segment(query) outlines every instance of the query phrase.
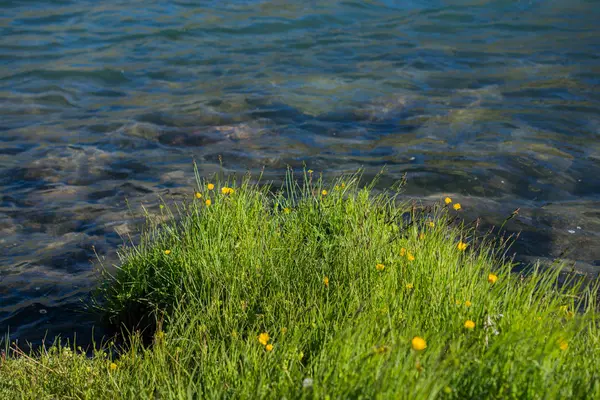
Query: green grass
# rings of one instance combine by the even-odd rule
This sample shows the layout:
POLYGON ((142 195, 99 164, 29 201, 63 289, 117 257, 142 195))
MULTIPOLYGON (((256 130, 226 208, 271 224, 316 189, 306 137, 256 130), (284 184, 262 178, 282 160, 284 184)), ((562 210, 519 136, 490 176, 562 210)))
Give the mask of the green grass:
POLYGON ((558 286, 559 269, 532 269, 514 274, 512 262, 502 257, 507 246, 460 225, 460 212, 441 200, 436 207, 418 207, 398 201, 396 191, 376 194, 370 186, 360 188, 358 175, 343 177, 327 187, 309 171, 297 179, 290 174, 281 190, 252 184, 250 179, 215 183, 215 190, 207 190, 208 181, 198 180, 200 199, 191 193, 189 201, 148 216, 148 227, 139 244, 123 250, 120 264, 101 286, 100 307, 108 322, 128 328, 125 345, 108 344, 89 357, 71 346, 56 345, 28 355, 14 346, 7 348, 8 357, 0 362, 0 397, 13 399, 218 398, 420 398, 600 398, 600 332, 598 328, 597 286, 572 278, 558 286), (417 352, 410 343, 415 336, 425 339, 427 347, 417 352), (261 333, 269 333, 268 348, 257 339, 261 333), (222 194, 221 187, 234 187, 234 193, 222 194), (474 321, 474 329, 464 328, 467 320, 474 321), (469 245, 463 252, 458 247, 460 241, 469 245), (490 273, 498 278, 492 284, 490 273))

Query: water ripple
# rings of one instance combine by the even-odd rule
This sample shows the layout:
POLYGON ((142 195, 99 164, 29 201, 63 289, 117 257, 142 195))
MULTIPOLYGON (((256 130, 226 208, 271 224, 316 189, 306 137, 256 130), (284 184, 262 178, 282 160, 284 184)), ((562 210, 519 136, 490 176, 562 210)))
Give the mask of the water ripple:
POLYGON ((114 250, 139 231, 141 205, 156 213, 159 196, 178 200, 193 193, 192 160, 198 162, 201 174, 255 172, 278 183, 287 165, 333 174, 364 168, 367 179, 386 166, 382 187, 409 173, 405 196, 433 200, 448 194, 460 199, 468 218, 481 217, 486 224, 497 224, 518 207, 521 216, 506 227, 511 232, 524 231, 516 248, 525 260, 554 258, 566 249, 579 270, 598 273, 600 266, 599 234, 600 168, 600 10, 592 0, 530 1, 367 1, 291 2, 284 0, 223 1, 135 1, 0 0, 0 195, 0 331, 10 329, 14 338, 40 340, 40 332, 90 334, 90 318, 76 312, 78 302, 94 286, 94 260, 97 253, 106 266, 118 261, 114 250))

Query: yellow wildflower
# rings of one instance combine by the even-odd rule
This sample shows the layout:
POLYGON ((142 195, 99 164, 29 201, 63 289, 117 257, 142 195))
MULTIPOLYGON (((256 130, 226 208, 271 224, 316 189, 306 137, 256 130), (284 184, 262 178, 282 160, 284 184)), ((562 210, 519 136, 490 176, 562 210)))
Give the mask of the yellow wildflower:
POLYGON ((465 306, 467 307, 471 307, 472 303, 468 300, 466 301, 465 302, 465 306))
POLYGON ((435 225, 436 224, 432 221, 429 221, 428 224, 428 226, 433 228, 435 225))
POLYGON ((418 336, 416 336, 411 340, 412 347, 414 350, 419 351, 424 350, 427 346, 426 341, 422 338, 418 336))
POLYGON ((207 185, 208 190, 213 190, 214 188, 214 184, 210 183, 207 185))
POLYGON ((289 214, 291 211, 291 209, 287 207, 286 206, 283 210, 283 211, 285 214, 289 214))
POLYGON ((323 282, 328 289, 329 286, 329 279, 326 275, 323 279, 323 282))
POLYGON ((407 252, 407 257, 408 261, 414 261, 415 259, 415 257, 409 252, 407 252))
POLYGON ((461 241, 460 241, 457 246, 458 250, 461 251, 465 251, 468 246, 468 244, 461 241))
POLYGON ((488 276, 488 281, 490 284, 494 284, 498 279, 498 276, 492 273, 491 272, 488 276))
POLYGON ((444 200, 445 204, 449 204, 452 203, 452 199, 448 197, 447 196, 444 200))
POLYGON ((385 265, 380 263, 376 264, 376 269, 379 271, 383 271, 385 269, 385 265))
POLYGON ((426 239, 425 238, 425 234, 424 233, 420 233, 419 235, 419 239, 422 240, 426 239))
POLYGON ((342 189, 345 188, 346 184, 345 186, 345 183, 341 183, 341 187, 342 189))
POLYGON ((567 341, 562 339, 560 340, 559 341, 559 348, 563 351, 567 350, 569 346, 567 341))
POLYGON ((321 196, 326 196, 328 194, 327 190, 322 190, 321 194, 323 195, 321 196))
POLYGON ((205 202, 206 206, 210 206, 212 204, 211 199, 207 199, 205 202))
POLYGON ((273 345, 271 344, 269 344, 265 346, 265 350, 268 352, 272 351, 273 349, 273 345))
POLYGON ((116 370, 117 368, 117 364, 115 363, 110 363, 109 368, 112 370, 116 370))
POLYGON ((270 338, 269 334, 266 332, 262 332, 258 337, 258 342, 265 346, 267 345, 270 338))
POLYGON ((283 327, 282 326, 281 331, 282 334, 286 334, 288 331, 289 330, 285 327, 283 327))
POLYGON ((233 188, 225 187, 224 186, 221 190, 222 194, 225 195, 230 195, 234 193, 235 192, 233 188))
POLYGON ((308 174, 313 174, 314 171, 310 169, 306 172, 308 172, 308 174))
POLYGON ((406 253, 406 249, 405 248, 401 248, 400 251, 400 256, 403 257, 404 257, 406 253))
POLYGON ((459 209, 460 211, 461 207, 460 203, 457 203, 453 205, 453 208, 458 211, 459 209))
POLYGON ((475 322, 471 320, 467 320, 466 322, 465 320, 464 327, 467 329, 474 329, 475 325, 475 322))
POLYGON ((168 250, 164 250, 164 254, 167 255, 169 255, 171 252, 171 250, 167 249, 168 250))
POLYGON ((202 194, 199 192, 197 192, 196 191, 195 196, 197 199, 201 199, 202 198, 202 194))
POLYGON ((407 283, 405 286, 407 290, 412 290, 414 286, 413 287, 413 283, 407 283))

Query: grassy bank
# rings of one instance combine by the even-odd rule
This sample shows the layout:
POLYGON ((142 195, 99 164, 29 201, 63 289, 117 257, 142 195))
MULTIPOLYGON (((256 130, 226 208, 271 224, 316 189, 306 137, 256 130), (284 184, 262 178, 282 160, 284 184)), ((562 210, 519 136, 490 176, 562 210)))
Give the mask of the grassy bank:
POLYGON ((289 176, 285 186, 279 191, 242 182, 199 181, 197 191, 184 203, 149 217, 149 228, 138 245, 122 251, 122 262, 104 284, 102 309, 110 323, 130 328, 125 345, 108 345, 90 357, 75 348, 56 346, 37 354, 25 354, 12 346, 0 363, 0 398, 132 398, 434 398, 600 398, 600 336, 594 286, 585 288, 574 279, 558 287, 558 270, 542 272, 534 268, 522 274, 511 273, 513 265, 501 256, 506 248, 460 225, 459 199, 440 199, 438 206, 422 209, 398 202, 394 191, 378 194, 358 184, 358 176, 345 177, 326 187, 310 170, 296 180, 289 176))

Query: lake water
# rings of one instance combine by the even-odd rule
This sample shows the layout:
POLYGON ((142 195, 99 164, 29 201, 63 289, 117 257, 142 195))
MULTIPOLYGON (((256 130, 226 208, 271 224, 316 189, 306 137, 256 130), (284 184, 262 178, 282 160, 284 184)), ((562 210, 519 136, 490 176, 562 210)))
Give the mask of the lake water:
POLYGON ((407 197, 430 200, 449 194, 462 203, 467 218, 481 217, 486 224, 497 224, 518 207, 520 217, 508 223, 509 232, 523 231, 514 248, 523 260, 550 260, 562 254, 581 271, 595 275, 600 269, 600 0, 553 0, 261 1, 76 0, 72 1, 0 0, 0 332, 11 331, 13 339, 38 341, 44 334, 88 335, 91 329, 90 317, 76 310, 95 283, 94 250, 107 266, 117 262, 115 251, 140 223, 127 209, 139 215, 141 204, 155 211, 159 195, 180 200, 192 192, 194 159, 204 176, 219 171, 219 155, 225 172, 264 171, 267 179, 279 180, 288 164, 298 169, 305 165, 328 176, 365 167, 367 177, 388 166, 379 187, 385 187, 408 173, 407 197))

